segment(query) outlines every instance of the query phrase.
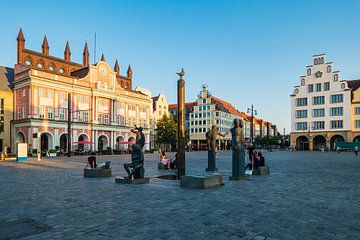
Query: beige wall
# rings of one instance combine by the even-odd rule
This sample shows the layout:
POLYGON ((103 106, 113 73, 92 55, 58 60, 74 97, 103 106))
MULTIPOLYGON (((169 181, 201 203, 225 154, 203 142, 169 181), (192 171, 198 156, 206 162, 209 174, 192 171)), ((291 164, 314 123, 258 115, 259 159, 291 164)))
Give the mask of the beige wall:
MULTIPOLYGON (((4 111, 3 115, 0 111, 0 116, 3 117, 4 117, 4 131, 2 132, 0 132, 0 139, 4 140, 3 141, 3 148, 6 144, 6 146, 11 146, 10 134, 11 130, 10 124, 12 119, 13 119, 13 93, 11 92, 0 92, 0 99, 4 99, 4 111)), ((4 149, 0 149, 1 151, 4 149)))

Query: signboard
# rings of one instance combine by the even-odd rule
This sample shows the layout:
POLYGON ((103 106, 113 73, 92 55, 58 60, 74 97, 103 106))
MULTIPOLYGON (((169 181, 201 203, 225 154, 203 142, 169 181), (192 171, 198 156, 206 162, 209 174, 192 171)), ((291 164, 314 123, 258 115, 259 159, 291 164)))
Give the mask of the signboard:
POLYGON ((16 153, 17 157, 17 161, 21 162, 22 161, 27 161, 27 143, 17 143, 17 149, 16 153))

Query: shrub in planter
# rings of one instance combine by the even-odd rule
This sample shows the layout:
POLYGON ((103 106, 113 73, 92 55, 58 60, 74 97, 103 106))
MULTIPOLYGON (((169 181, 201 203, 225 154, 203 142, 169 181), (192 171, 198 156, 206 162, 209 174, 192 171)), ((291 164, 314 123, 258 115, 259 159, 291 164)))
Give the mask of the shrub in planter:
POLYGON ((36 157, 37 155, 37 149, 35 148, 36 149, 32 149, 32 151, 31 156, 36 157))
POLYGON ((48 152, 50 157, 54 157, 57 156, 57 150, 55 149, 49 149, 49 151, 48 152))

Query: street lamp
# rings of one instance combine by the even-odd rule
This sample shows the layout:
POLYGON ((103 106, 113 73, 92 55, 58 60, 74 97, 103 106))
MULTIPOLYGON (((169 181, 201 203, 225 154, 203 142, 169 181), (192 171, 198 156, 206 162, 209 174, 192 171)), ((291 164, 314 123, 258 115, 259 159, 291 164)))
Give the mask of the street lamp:
POLYGON ((251 142, 253 145, 254 131, 254 123, 253 118, 254 120, 254 115, 257 115, 257 110, 254 109, 253 105, 250 106, 252 107, 247 109, 247 113, 251 114, 251 118, 250 131, 250 136, 251 142))

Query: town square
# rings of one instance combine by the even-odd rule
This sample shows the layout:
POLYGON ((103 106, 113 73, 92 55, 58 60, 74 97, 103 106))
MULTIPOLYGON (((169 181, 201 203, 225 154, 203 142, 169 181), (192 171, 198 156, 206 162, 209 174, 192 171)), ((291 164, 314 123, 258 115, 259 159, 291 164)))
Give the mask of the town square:
POLYGON ((56 3, 21 0, 2 4, 3 33, 0 38, 0 239, 240 239, 254 240, 311 239, 360 239, 359 175, 360 159, 360 96, 359 47, 360 35, 358 13, 360 2, 354 0, 332 1, 229 0, 225 1, 136 0, 132 1, 64 1, 56 3))

